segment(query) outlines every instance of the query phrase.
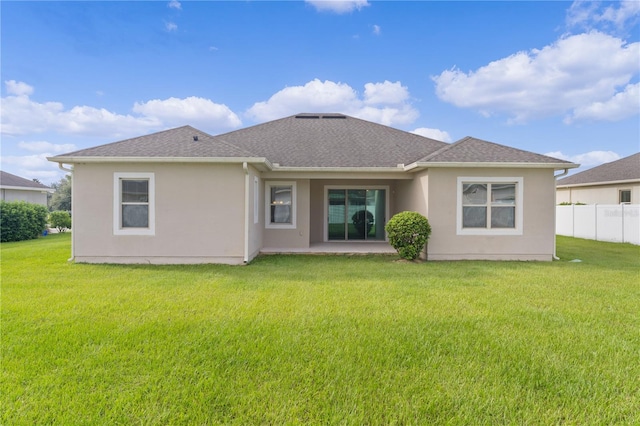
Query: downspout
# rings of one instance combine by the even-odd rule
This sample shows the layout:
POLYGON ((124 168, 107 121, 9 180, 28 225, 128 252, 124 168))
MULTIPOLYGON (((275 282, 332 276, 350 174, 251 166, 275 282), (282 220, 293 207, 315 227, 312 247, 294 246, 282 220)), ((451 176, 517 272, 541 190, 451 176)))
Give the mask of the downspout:
MULTIPOLYGON (((557 207, 554 202, 554 243, 553 254, 552 256, 554 260, 560 260, 560 259, 557 255, 557 245, 556 238, 555 234, 557 225, 557 207)), ((565 168, 563 172, 557 175, 554 175, 554 179, 567 175, 569 170, 568 168, 565 168)), ((571 195, 571 191, 570 189, 570 193, 571 195)))
POLYGON ((73 215, 74 209, 75 199, 74 192, 75 180, 73 176, 73 168, 69 169, 64 167, 63 163, 58 163, 59 169, 66 172, 71 173, 71 223, 72 221, 71 228, 71 256, 68 260, 68 262, 74 261, 75 257, 75 242, 74 221, 74 213, 73 215))
POLYGON ((243 162, 243 168, 245 175, 245 201, 244 224, 244 253, 243 262, 246 264, 249 260, 249 204, 250 198, 249 194, 250 184, 250 178, 249 173, 248 166, 247 162, 243 162))

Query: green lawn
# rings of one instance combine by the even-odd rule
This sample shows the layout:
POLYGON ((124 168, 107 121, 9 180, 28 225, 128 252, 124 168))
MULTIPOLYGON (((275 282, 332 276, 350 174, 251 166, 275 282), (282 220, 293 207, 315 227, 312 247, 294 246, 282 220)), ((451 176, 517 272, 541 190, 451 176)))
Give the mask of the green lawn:
POLYGON ((134 266, 68 264, 70 235, 59 234, 33 241, 2 244, 0 425, 86 424, 351 424, 355 425, 428 424, 640 424, 640 247, 565 238, 558 238, 559 261, 544 263, 508 262, 398 262, 394 256, 271 256, 259 258, 248 266, 134 266))

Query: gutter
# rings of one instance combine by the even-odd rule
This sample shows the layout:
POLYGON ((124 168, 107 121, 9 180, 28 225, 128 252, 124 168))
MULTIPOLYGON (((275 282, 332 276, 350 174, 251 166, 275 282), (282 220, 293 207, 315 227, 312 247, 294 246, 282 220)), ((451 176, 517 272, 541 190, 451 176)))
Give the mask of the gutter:
POLYGON ((245 177, 245 200, 244 223, 244 252, 243 261, 246 265, 249 260, 249 199, 250 179, 248 167, 248 163, 245 161, 242 166, 244 171, 245 177))
POLYGON ((72 178, 71 181, 71 257, 66 261, 70 262, 74 261, 75 257, 75 243, 74 220, 75 215, 72 213, 74 212, 75 198, 74 192, 75 180, 73 176, 73 168, 65 168, 63 163, 61 162, 57 164, 60 170, 70 173, 72 178))

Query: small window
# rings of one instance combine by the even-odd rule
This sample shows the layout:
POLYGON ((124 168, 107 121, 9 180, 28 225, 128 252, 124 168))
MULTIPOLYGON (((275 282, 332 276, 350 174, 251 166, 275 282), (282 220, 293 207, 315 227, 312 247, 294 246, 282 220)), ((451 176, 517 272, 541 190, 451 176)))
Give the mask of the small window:
POLYGON ((266 228, 295 228, 296 224, 295 210, 296 196, 296 186, 294 182, 269 182, 265 184, 265 197, 267 205, 265 216, 266 228))
POLYGON ((620 190, 619 193, 619 203, 631 203, 631 190, 620 190))
POLYGON ((458 235, 505 234, 522 234, 522 178, 458 178, 458 235))
POLYGON ((114 235, 154 235, 155 230, 154 209, 154 175, 151 173, 114 173, 114 235))

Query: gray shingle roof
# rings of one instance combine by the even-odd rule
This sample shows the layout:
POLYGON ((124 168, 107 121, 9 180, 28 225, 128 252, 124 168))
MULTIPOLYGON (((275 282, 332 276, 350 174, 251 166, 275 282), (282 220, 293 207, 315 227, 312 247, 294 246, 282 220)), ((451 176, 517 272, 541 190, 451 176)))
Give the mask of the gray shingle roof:
POLYGON ((576 185, 594 183, 594 184, 608 182, 630 180, 640 180, 640 152, 630 156, 592 168, 565 178, 558 180, 557 186, 568 185, 576 185))
POLYGON ((69 156, 82 157, 154 157, 165 158, 214 157, 256 157, 256 156, 240 148, 230 145, 219 139, 214 140, 213 136, 189 126, 184 126, 172 129, 108 144, 81 150, 65 154, 61 157, 69 156), (194 142, 194 135, 198 140, 194 142))
POLYGON ((395 167, 399 164, 410 164, 428 153, 446 146, 446 143, 341 114, 299 114, 213 137, 217 140, 222 140, 256 154, 282 166, 293 167, 395 167))
POLYGON ((419 163, 441 163, 464 162, 489 163, 524 163, 572 165, 570 162, 502 145, 470 137, 466 137, 437 151, 421 159, 419 163))
POLYGON ((81 150, 55 157, 52 161, 63 161, 70 157, 139 158, 263 158, 282 167, 355 168, 382 167, 395 167, 399 164, 409 165, 419 161, 425 163, 470 162, 541 163, 561 166, 573 164, 568 162, 469 137, 450 144, 342 114, 306 113, 295 115, 215 136, 209 135, 190 126, 185 126, 109 144, 81 150))
POLYGON ((9 173, 8 172, 0 171, 0 185, 4 187, 20 187, 34 189, 42 189, 44 190, 51 189, 50 187, 9 173))

